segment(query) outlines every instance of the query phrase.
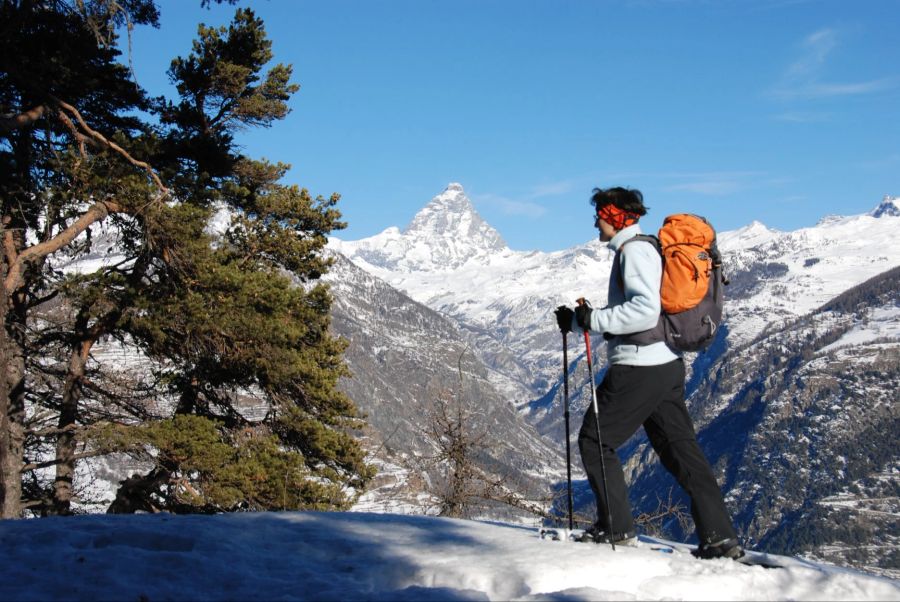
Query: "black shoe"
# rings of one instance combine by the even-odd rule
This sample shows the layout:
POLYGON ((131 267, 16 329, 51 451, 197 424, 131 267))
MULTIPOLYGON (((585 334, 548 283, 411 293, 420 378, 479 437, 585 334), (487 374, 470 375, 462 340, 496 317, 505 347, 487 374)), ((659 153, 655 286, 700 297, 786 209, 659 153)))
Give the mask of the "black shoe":
POLYGON ((696 557, 703 559, 728 558, 734 560, 744 556, 744 551, 736 538, 730 538, 714 543, 703 543, 690 553, 696 557))
POLYGON ((591 542, 601 544, 611 544, 626 546, 635 545, 637 540, 636 533, 633 529, 623 533, 614 533, 612 536, 596 523, 586 530, 579 539, 580 542, 591 542))

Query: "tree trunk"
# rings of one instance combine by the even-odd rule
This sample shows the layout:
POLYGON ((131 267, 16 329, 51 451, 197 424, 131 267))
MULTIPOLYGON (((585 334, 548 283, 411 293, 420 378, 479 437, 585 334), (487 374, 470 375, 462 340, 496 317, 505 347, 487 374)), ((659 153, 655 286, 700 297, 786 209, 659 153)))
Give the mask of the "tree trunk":
MULTIPOLYGON (((18 490, 11 490, 7 483, 7 475, 14 471, 10 469, 10 455, 11 447, 9 410, 10 406, 8 369, 10 365, 9 349, 6 322, 9 304, 9 296, 4 285, 6 270, 6 262, 0 262, 0 366, 3 366, 3 371, 0 375, 0 518, 10 518, 18 514, 18 508, 7 504, 8 499, 18 500, 21 496, 20 485, 18 490)), ((2 230, 0 230, 0 239, 2 239, 2 230)))
MULTIPOLYGON (((0 511, 0 518, 20 518, 22 514, 22 469, 24 465, 25 415, 25 381, 24 320, 14 319, 23 313, 13 309, 13 315, 9 316, 9 305, 4 303, 2 312, 6 314, 3 327, 5 369, 3 386, 7 392, 1 399, 3 424, 2 435, 2 448, 0 448, 0 487, 3 493, 0 511), (6 328, 10 323, 10 317, 14 318, 10 328, 6 328)), ((4 288, 4 296, 9 296, 4 288)))
POLYGON ((57 439, 56 450, 56 475, 54 485, 52 513, 59 515, 71 515, 71 504, 73 497, 73 484, 75 469, 75 457, 77 442, 76 434, 74 429, 77 425, 79 404, 82 397, 82 384, 89 351, 94 341, 85 341, 80 344, 80 348, 72 353, 64 385, 58 425, 60 432, 57 439))
POLYGON ((89 326, 90 308, 82 308, 77 317, 74 329, 77 338, 71 354, 63 388, 59 420, 58 424, 59 432, 56 449, 56 475, 54 486, 52 513, 66 515, 71 513, 71 503, 74 497, 73 482, 75 471, 77 440, 77 430, 80 404, 83 398, 83 382, 91 349, 101 336, 108 332, 121 315, 121 311, 117 308, 98 319, 93 325, 89 326))

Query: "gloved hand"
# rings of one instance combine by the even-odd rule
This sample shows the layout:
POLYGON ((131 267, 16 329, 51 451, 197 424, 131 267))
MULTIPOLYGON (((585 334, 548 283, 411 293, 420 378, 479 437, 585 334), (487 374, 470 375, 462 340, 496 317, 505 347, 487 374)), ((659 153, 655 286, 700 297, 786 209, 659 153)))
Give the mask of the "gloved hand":
POLYGON ((590 330, 592 307, 590 302, 583 298, 577 300, 578 305, 575 310, 576 321, 579 327, 586 331, 590 330))
POLYGON ((564 334, 571 332, 572 319, 575 312, 571 309, 564 305, 561 305, 554 311, 560 331, 564 334))

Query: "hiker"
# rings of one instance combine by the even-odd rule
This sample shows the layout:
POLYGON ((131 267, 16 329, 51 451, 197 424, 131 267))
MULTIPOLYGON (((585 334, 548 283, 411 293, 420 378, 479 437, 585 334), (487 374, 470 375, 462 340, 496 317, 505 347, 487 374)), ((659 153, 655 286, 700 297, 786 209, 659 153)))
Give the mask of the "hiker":
POLYGON ((593 405, 588 409, 579 433, 578 443, 584 467, 597 502, 598 522, 585 532, 584 541, 627 544, 635 540, 636 534, 622 466, 616 452, 642 425, 652 446, 663 464, 691 498, 691 511, 700 541, 695 555, 704 558, 740 558, 743 553, 712 469, 697 442, 694 427, 684 401, 685 369, 681 353, 662 340, 638 343, 625 336, 653 330, 661 318, 660 286, 663 263, 657 247, 648 240, 627 241, 641 233, 638 221, 647 212, 639 190, 617 187, 606 189, 594 189, 591 202, 596 211, 595 227, 599 229, 600 239, 616 252, 609 281, 608 306, 596 310, 582 299, 574 311, 563 305, 556 310, 558 325, 565 334, 576 328, 601 334, 607 339, 609 367, 597 391, 598 423, 594 416, 593 405), (605 492, 602 476, 605 469, 605 492), (602 443, 598 444, 598 427, 602 443))

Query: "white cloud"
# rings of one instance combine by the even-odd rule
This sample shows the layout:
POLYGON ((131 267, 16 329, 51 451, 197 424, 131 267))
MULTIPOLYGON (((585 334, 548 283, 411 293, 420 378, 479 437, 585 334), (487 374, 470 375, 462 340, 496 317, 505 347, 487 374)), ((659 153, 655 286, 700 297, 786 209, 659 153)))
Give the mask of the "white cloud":
POLYGON ((793 204, 805 202, 809 200, 809 197, 806 195, 790 195, 788 196, 780 197, 777 203, 784 203, 793 204))
POLYGON ((539 218, 547 214, 547 208, 536 201, 541 198, 554 197, 570 194, 575 188, 575 183, 571 180, 562 180, 542 184, 535 186, 529 191, 518 198, 511 198, 507 196, 487 193, 473 197, 478 203, 493 207, 508 215, 522 216, 532 218, 539 218))
POLYGON ((488 193, 488 194, 477 195, 474 199, 477 203, 494 207, 498 209, 506 215, 516 215, 534 218, 542 217, 546 212, 546 208, 536 203, 526 200, 517 200, 502 196, 488 193))
POLYGON ((790 111, 775 116, 775 120, 798 123, 816 123, 829 121, 833 118, 831 113, 826 112, 804 111, 790 111))
POLYGON ((893 88, 898 85, 898 77, 890 76, 862 81, 840 82, 826 81, 830 55, 839 47, 839 34, 835 29, 825 28, 808 35, 800 44, 800 53, 786 68, 781 79, 768 93, 773 97, 784 100, 807 100, 820 98, 868 94, 893 88))
POLYGON ((802 43, 803 53, 789 66, 785 75, 790 79, 805 79, 817 77, 828 56, 837 44, 837 33, 831 29, 824 29, 807 36, 802 43))
POLYGON ((806 100, 831 97, 868 94, 896 88, 899 79, 892 77, 887 77, 863 82, 847 83, 803 82, 797 82, 793 85, 773 89, 773 95, 783 100, 806 100))
POLYGON ((661 186, 666 192, 687 192, 700 195, 715 196, 724 196, 743 191, 774 186, 782 186, 790 182, 789 178, 774 176, 762 171, 748 170, 746 171, 695 172, 671 172, 655 174, 658 178, 664 180, 661 186))
POLYGON ((751 170, 736 170, 734 171, 713 171, 709 172, 691 171, 626 172, 604 174, 602 179, 608 181, 655 181, 660 189, 669 192, 687 192, 702 195, 714 196, 730 194, 751 188, 763 181, 771 182, 772 178, 763 171, 751 170))
POLYGON ((865 169, 879 170, 889 168, 895 168, 900 167, 900 153, 893 153, 884 157, 866 161, 859 163, 859 166, 865 169))
POLYGON ((697 181, 689 182, 668 186, 664 189, 671 192, 689 192, 704 195, 722 195, 734 193, 742 187, 741 183, 733 180, 701 180, 697 181))
POLYGON ((535 199, 550 196, 557 196, 570 193, 574 188, 574 183, 570 180, 561 181, 543 184, 536 186, 528 196, 531 199, 535 199))

